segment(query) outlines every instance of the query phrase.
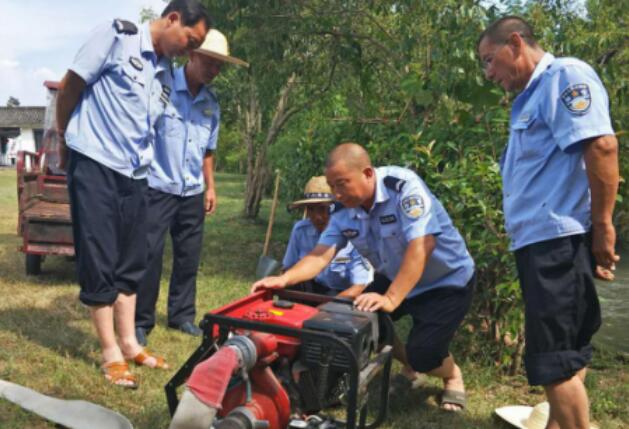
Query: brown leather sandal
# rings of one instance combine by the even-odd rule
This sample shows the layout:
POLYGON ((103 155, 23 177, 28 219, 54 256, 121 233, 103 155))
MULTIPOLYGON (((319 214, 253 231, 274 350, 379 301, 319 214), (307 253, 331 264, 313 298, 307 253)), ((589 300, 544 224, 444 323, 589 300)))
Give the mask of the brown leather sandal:
POLYGON ((135 364, 139 366, 143 365, 152 368, 165 369, 169 369, 169 365, 166 363, 165 359, 161 356, 151 354, 148 348, 144 348, 141 352, 131 359, 135 364), (145 363, 145 361, 151 358, 155 359, 156 364, 152 366, 145 363))
POLYGON ((139 386, 136 378, 129 370, 128 362, 118 361, 102 365, 101 370, 106 378, 111 384, 131 389, 135 389, 139 386))

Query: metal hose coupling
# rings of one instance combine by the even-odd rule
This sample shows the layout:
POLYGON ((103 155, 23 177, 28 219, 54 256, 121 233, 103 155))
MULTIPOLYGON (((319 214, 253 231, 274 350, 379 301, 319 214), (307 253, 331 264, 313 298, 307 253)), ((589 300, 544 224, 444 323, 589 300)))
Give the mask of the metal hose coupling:
POLYGON ((223 347, 232 347, 237 353, 240 367, 246 370, 252 369, 257 361, 258 358, 256 344, 247 336, 241 335, 231 337, 224 343, 223 347))

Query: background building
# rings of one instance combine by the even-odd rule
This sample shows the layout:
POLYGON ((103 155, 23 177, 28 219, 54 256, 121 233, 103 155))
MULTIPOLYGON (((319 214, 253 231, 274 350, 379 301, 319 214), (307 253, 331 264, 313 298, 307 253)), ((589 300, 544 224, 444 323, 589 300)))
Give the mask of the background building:
POLYGON ((0 107, 0 166, 14 165, 18 151, 25 150, 36 152, 41 148, 42 141, 45 109, 44 107, 0 107))

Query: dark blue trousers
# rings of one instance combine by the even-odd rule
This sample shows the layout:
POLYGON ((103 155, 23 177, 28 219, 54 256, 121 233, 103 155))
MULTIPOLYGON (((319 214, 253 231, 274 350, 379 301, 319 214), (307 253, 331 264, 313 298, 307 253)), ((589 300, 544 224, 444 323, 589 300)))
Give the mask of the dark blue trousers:
POLYGON ((204 218, 204 193, 187 197, 181 197, 149 188, 148 193, 148 226, 149 260, 146 274, 138 289, 136 309, 136 326, 150 331, 155 326, 155 309, 159 292, 164 246, 168 231, 172 240, 173 257, 172 272, 170 279, 168 303, 168 326, 177 326, 187 322, 194 322, 195 316, 196 278, 201 252, 204 218))
POLYGON ((147 232, 145 219, 147 207, 146 194, 148 188, 146 179, 134 179, 124 176, 85 156, 78 152, 71 150, 69 154, 69 162, 67 175, 73 228, 77 275, 81 289, 79 297, 81 302, 90 306, 109 305, 115 302, 119 293, 130 294, 136 293, 145 274, 148 253, 147 232))

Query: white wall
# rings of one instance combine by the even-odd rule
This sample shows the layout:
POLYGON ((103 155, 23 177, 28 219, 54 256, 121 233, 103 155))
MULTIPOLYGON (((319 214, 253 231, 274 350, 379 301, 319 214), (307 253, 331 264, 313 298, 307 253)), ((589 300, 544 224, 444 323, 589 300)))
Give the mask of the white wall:
POLYGON ((17 158, 18 151, 24 150, 34 152, 36 152, 36 146, 35 141, 34 134, 32 129, 25 129, 21 128, 20 131, 20 135, 13 139, 9 139, 9 145, 8 152, 9 158, 17 158))

